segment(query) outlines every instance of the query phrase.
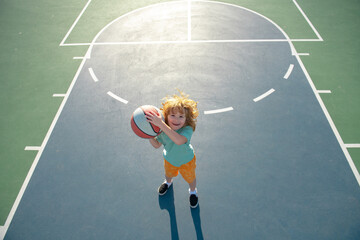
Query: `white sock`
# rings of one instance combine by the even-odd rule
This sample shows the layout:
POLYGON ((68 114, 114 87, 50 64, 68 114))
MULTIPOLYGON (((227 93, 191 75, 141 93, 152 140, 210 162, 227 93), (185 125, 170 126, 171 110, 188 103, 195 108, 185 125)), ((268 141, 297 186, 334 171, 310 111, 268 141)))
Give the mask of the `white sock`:
POLYGON ((189 193, 190 195, 195 194, 197 197, 197 189, 196 187, 194 191, 191 191, 189 188, 189 193))
POLYGON ((167 187, 170 187, 172 183, 172 180, 169 184, 165 179, 165 183, 169 186, 167 187))

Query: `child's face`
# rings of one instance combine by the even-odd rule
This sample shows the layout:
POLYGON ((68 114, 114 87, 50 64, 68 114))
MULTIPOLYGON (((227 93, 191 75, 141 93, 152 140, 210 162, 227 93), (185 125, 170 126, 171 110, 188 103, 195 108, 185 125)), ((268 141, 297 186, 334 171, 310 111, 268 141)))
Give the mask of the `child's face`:
POLYGON ((183 127, 186 121, 186 117, 185 112, 181 113, 180 111, 175 111, 171 110, 168 116, 168 124, 172 130, 176 131, 177 130, 183 127))

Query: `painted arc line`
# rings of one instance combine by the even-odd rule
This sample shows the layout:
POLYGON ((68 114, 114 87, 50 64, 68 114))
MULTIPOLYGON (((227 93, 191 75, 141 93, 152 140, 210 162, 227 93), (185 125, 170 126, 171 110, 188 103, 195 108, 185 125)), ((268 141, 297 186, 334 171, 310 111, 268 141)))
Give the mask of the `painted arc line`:
POLYGON ((188 0, 188 41, 191 41, 191 0, 188 0))
POLYGON ((99 81, 94 72, 92 68, 88 68, 90 74, 94 81, 97 82, 99 81))
POLYGON ((121 103, 127 104, 128 102, 128 101, 116 95, 110 91, 108 92, 107 93, 107 94, 118 101, 123 102, 121 103))
POLYGON ((284 79, 288 79, 291 74, 293 70, 294 66, 295 65, 291 64, 290 65, 284 77, 284 79))
MULTIPOLYGON (((291 40, 284 30, 278 25, 270 19, 259 13, 244 7, 242 7, 238 5, 233 4, 214 1, 204 0, 198 0, 199 2, 203 2, 207 4, 222 4, 226 6, 232 7, 239 8, 254 14, 266 20, 272 24, 282 33, 285 38, 284 41, 288 42, 289 45, 293 56, 297 55, 296 54, 296 50, 291 40)), ((144 8, 139 8, 129 12, 115 19, 99 31, 92 41, 86 55, 86 58, 90 59, 91 57, 91 53, 94 46, 99 37, 106 29, 117 21, 118 21, 125 17, 129 17, 127 16, 136 12, 138 12, 148 8, 160 6, 161 5, 169 4, 172 2, 165 2, 163 3, 159 3, 143 7, 144 8)), ((191 3, 191 0, 188 0, 188 4, 191 3)), ((172 3, 180 2, 182 1, 175 1, 172 3)), ((185 41, 188 42, 193 42, 191 41, 185 41)), ((189 12, 189 8, 188 6, 188 10, 189 12)), ((315 39, 318 40, 320 39, 315 39)))
POLYGON ((275 92, 275 89, 271 88, 273 89, 271 89, 258 97, 253 99, 254 102, 257 102, 263 99, 268 96, 274 92, 275 92))
POLYGON ((345 144, 343 145, 347 148, 360 148, 360 144, 345 144))
POLYGON ((234 110, 233 107, 227 107, 229 108, 225 108, 214 110, 204 111, 204 114, 208 115, 209 114, 214 114, 219 113, 226 112, 234 110))
POLYGON ((39 146, 26 146, 24 150, 27 151, 40 151, 41 147, 39 146))
POLYGON ((318 93, 332 93, 331 90, 317 90, 318 93))

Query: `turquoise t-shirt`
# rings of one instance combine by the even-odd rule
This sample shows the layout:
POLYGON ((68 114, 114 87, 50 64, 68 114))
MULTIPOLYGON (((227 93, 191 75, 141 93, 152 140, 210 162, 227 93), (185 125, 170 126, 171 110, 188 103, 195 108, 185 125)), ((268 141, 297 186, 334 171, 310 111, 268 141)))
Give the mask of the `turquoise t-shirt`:
POLYGON ((185 136, 187 138, 187 142, 185 144, 179 145, 176 144, 163 132, 158 136, 156 138, 158 141, 164 145, 164 149, 163 154, 164 158, 171 164, 174 166, 178 167, 191 161, 194 157, 194 151, 192 145, 190 144, 190 140, 192 136, 193 132, 193 131, 192 127, 188 126, 186 126, 176 131, 178 133, 181 135, 185 136))

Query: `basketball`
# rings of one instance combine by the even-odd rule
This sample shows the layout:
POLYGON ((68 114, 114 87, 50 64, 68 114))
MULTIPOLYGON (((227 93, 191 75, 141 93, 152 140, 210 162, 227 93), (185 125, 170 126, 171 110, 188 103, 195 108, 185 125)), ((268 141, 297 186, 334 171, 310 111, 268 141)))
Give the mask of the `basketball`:
POLYGON ((134 133, 138 136, 142 138, 147 138, 145 139, 153 138, 160 134, 161 132, 160 128, 148 122, 146 118, 146 114, 149 112, 155 112, 159 116, 161 115, 164 120, 164 118, 160 110, 154 106, 148 105, 144 105, 139 107, 133 112, 133 113, 131 117, 131 127, 134 133))

